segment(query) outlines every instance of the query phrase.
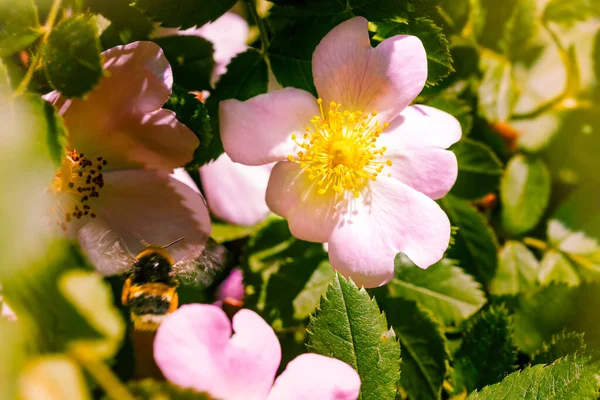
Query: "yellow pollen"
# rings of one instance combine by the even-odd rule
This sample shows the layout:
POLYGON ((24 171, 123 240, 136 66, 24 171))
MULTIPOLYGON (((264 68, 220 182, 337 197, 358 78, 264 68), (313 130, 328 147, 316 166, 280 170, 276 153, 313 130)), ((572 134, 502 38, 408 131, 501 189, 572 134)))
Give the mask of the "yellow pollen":
POLYGON ((57 225, 63 230, 67 230, 67 224, 73 220, 87 217, 96 218, 96 214, 89 203, 99 197, 100 190, 104 187, 104 177, 102 172, 108 162, 101 157, 92 159, 85 157, 83 153, 79 153, 74 149, 67 148, 67 152, 59 170, 46 190, 55 197, 56 205, 49 210, 56 220, 57 225))
POLYGON ((314 129, 307 127, 300 141, 295 133, 290 137, 304 151, 300 151, 295 155, 289 155, 288 160, 299 164, 308 175, 310 180, 315 180, 318 187, 317 193, 323 195, 331 191, 337 194, 343 194, 345 190, 349 192, 355 197, 359 197, 362 191, 370 181, 375 181, 385 166, 392 166, 392 160, 382 158, 387 148, 378 148, 376 144, 377 139, 380 135, 389 125, 375 120, 377 112, 365 113, 358 111, 343 110, 341 103, 329 102, 329 110, 324 110, 320 97, 317 101, 320 109, 320 116, 315 116, 310 120, 314 129))

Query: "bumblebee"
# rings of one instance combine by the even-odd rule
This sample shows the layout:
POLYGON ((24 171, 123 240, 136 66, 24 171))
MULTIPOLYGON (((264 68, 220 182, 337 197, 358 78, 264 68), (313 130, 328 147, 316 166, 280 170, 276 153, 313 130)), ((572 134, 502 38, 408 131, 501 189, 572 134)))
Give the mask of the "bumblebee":
POLYGON ((176 310, 179 304, 177 289, 181 283, 210 285, 216 273, 227 263, 227 250, 221 245, 209 239, 205 247, 196 251, 192 250, 181 260, 176 263, 167 249, 186 239, 180 238, 166 245, 152 245, 137 237, 144 249, 135 257, 120 240, 108 230, 102 230, 95 226, 87 226, 79 233, 80 241, 84 241, 86 248, 90 249, 90 243, 95 244, 87 255, 100 271, 106 275, 122 274, 126 279, 122 291, 121 300, 122 304, 129 307, 134 329, 140 331, 155 331, 166 316, 176 310), (109 254, 110 265, 105 264, 109 254))

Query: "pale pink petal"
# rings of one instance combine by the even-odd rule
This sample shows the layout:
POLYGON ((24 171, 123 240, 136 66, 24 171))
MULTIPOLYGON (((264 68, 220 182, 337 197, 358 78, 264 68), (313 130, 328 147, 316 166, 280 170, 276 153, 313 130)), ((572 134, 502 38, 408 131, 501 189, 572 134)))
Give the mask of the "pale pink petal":
POLYGON ((233 162, 225 152, 216 160, 200 168, 200 176, 210 211, 219 218, 229 223, 250 226, 256 224, 265 218, 269 211, 265 199, 265 195, 272 164, 257 166, 249 166, 233 162))
POLYGON ((456 118, 445 112, 432 107, 421 105, 414 105, 406 109, 395 119, 390 124, 390 125, 381 135, 377 141, 378 146, 386 146, 389 150, 394 150, 401 151, 407 149, 415 150, 436 148, 441 149, 445 149, 460 140, 462 133, 461 127, 456 118))
POLYGON ((212 83, 216 83, 219 77, 227 71, 227 66, 233 58, 247 49, 247 42, 249 30, 248 24, 244 18, 232 12, 228 12, 213 22, 205 25, 198 29, 198 35, 213 43, 214 47, 214 59, 216 64, 213 72, 212 83))
POLYGON ((425 195, 394 179, 386 177, 380 177, 355 201, 345 219, 334 230, 329 240, 329 257, 333 268, 339 271, 344 276, 352 278, 359 286, 376 287, 387 283, 393 276, 395 255, 399 252, 404 252, 418 267, 425 268, 440 260, 448 246, 450 235, 450 224, 446 215, 434 201, 425 195))
POLYGON ((267 400, 305 400, 309 399, 328 400, 354 400, 358 398, 361 384, 359 374, 351 367, 342 361, 316 354, 309 353, 298 356, 288 364, 285 370, 276 380, 267 400))
POLYGON ((222 301, 228 298, 230 298, 241 301, 244 299, 244 295, 243 276, 242 271, 238 268, 234 268, 230 273, 228 277, 220 284, 216 292, 216 299, 222 301))
POLYGON ((413 149, 388 151, 383 157, 392 161, 392 166, 385 169, 394 178, 410 186, 420 192, 425 194, 433 199, 438 199, 446 195, 455 183, 458 172, 457 162, 456 157, 452 151, 433 148, 432 149, 412 150, 413 149))
POLYGON ((108 169, 136 168, 143 166, 153 168, 170 169, 183 164, 191 159, 198 140, 192 132, 176 120, 173 112, 159 109, 169 98, 173 82, 171 69, 159 46, 151 42, 135 42, 130 44, 113 48, 103 53, 106 75, 94 89, 83 99, 66 99, 55 91, 43 97, 54 104, 64 119, 69 132, 69 145, 90 158, 103 157, 109 161, 108 169))
POLYGON ((154 343, 154 356, 157 364, 167 379, 180 386, 206 392, 212 396, 221 400, 265 400, 270 389, 281 358, 281 349, 276 336, 271 327, 255 312, 243 309, 237 312, 233 318, 233 329, 235 333, 231 336, 231 327, 228 317, 219 307, 213 305, 194 304, 183 306, 164 320, 158 330, 154 343))
POLYGON ((394 36, 385 40, 375 48, 371 47, 368 31, 368 21, 361 17, 355 17, 340 24, 325 36, 313 53, 312 64, 314 83, 320 96, 327 105, 331 101, 342 104, 343 108, 353 111, 378 112, 380 120, 389 122, 399 114, 423 89, 427 76, 427 62, 425 50, 418 37, 403 35, 394 36))
POLYGON ((267 190, 266 199, 269 208, 275 213, 287 219, 291 233, 299 239, 314 242, 326 242, 334 228, 339 218, 339 213, 336 207, 336 194, 331 190, 322 195, 316 194, 319 188, 314 180, 310 180, 308 174, 302 171, 301 167, 296 163, 290 162, 278 162, 273 169, 267 190))
POLYGON ((319 108, 314 97, 308 92, 294 88, 287 88, 273 92, 259 95, 244 102, 233 100, 221 101, 219 109, 220 132, 224 148, 233 161, 248 165, 260 165, 287 159, 288 155, 295 154, 298 148, 291 138, 292 133, 303 134, 306 127, 310 125, 311 118, 320 114, 319 108))
POLYGON ((126 170, 104 173, 104 187, 99 190, 99 198, 90 200, 89 204, 99 217, 106 221, 113 233, 122 239, 131 253, 136 254, 144 248, 136 236, 137 235, 150 244, 165 245, 181 237, 186 239, 168 249, 176 262, 191 253, 202 250, 210 234, 210 218, 203 197, 197 192, 197 188, 191 186, 166 173, 148 170, 126 170))

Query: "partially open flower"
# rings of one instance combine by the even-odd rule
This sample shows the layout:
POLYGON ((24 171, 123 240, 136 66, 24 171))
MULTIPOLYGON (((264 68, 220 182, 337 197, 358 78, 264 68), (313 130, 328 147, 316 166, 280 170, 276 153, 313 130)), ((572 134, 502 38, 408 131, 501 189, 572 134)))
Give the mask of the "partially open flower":
MULTIPOLYGON (((131 251, 142 248, 137 236, 152 244, 166 244, 183 236, 186 240, 172 249, 173 257, 178 260, 191 248, 202 248, 210 232, 210 221, 204 200, 194 185, 172 174, 173 169, 190 161, 199 142, 194 134, 177 120, 173 112, 160 108, 170 97, 173 82, 171 69, 161 49, 153 42, 137 42, 113 48, 103 53, 106 76, 84 99, 68 99, 53 91, 44 97, 53 104, 64 118, 68 131, 69 150, 59 170, 47 189, 55 203, 50 210, 51 223, 74 235, 83 226, 91 222, 104 225, 111 236, 119 237, 131 251)), ((96 254, 91 258, 102 265, 102 257, 106 257, 106 265, 112 262, 110 254, 96 254)), ((92 242, 86 241, 81 244, 88 253, 94 251, 92 242)))
POLYGON ((257 96, 247 101, 227 100, 220 103, 220 130, 225 150, 233 161, 249 165, 258 165, 277 162, 271 174, 266 199, 271 210, 287 219, 292 233, 302 240, 329 243, 329 255, 332 266, 361 285, 372 287, 384 284, 392 278, 394 256, 403 251, 420 267, 425 268, 441 259, 450 239, 449 219, 434 200, 445 196, 457 178, 457 163, 454 154, 446 149, 461 138, 461 127, 455 118, 434 108, 409 104, 423 88, 427 75, 427 59, 422 43, 415 36, 399 35, 387 39, 375 48, 371 47, 366 19, 359 17, 344 22, 327 34, 313 53, 312 68, 319 99, 300 89, 288 88, 257 96))
POLYGON ((281 358, 281 348, 273 329, 255 312, 243 309, 236 313, 231 322, 223 311, 217 306, 200 304, 185 305, 166 318, 158 330, 154 344, 154 355, 157 364, 166 378, 179 386, 207 393, 221 400, 305 400, 309 399, 330 400, 354 400, 359 396, 360 378, 353 368, 339 360, 315 354, 303 354, 290 362, 283 373, 274 381, 281 358))

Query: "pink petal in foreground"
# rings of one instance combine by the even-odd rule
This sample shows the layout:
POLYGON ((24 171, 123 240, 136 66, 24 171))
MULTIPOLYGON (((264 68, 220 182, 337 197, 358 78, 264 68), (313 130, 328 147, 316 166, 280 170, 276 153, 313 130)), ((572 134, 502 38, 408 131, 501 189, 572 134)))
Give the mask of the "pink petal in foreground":
POLYGON ((183 306, 164 320, 157 332, 154 344, 154 354, 157 365, 168 380, 180 386, 210 393, 213 397, 223 400, 265 400, 270 389, 281 358, 281 351, 279 343, 271 327, 257 314, 249 310, 240 310, 233 318, 233 329, 235 333, 231 337, 231 325, 225 313, 218 306, 201 304, 183 306))
POLYGON ((310 180, 308 174, 302 170, 299 164, 285 161, 277 163, 273 169, 267 190, 266 201, 272 211, 288 220, 289 227, 292 234, 299 239, 314 242, 326 242, 337 224, 340 214, 335 207, 337 199, 334 191, 330 191, 322 195, 317 194, 319 187, 314 180, 310 180))
POLYGON ((272 165, 249 166, 233 162, 225 152, 216 160, 203 166, 199 170, 203 188, 210 211, 219 218, 231 224, 251 226, 263 220, 269 212, 265 199, 266 190, 272 165))
POLYGON ((170 169, 183 164, 191 159, 198 140, 192 132, 176 120, 173 112, 159 109, 168 99, 171 93, 173 79, 171 69, 159 46, 151 42, 135 42, 130 44, 113 48, 104 52, 106 75, 94 89, 82 99, 66 99, 57 92, 48 93, 44 98, 54 104, 65 120, 69 133, 69 145, 90 158, 104 157, 108 161, 107 170, 145 167, 161 169, 170 169))
POLYGON ((385 284, 393 277, 395 255, 399 252, 403 252, 419 267, 426 268, 441 259, 448 245, 450 237, 450 224, 446 215, 434 201, 425 195, 394 179, 383 176, 377 179, 355 202, 351 211, 333 232, 329 240, 329 256, 332 267, 345 276, 353 279, 358 286, 375 287, 385 284))
POLYGON ((352 111, 379 112, 378 119, 388 123, 399 114, 423 89, 427 76, 427 62, 425 50, 420 40, 415 36, 399 35, 386 39, 375 48, 371 47, 368 31, 368 21, 362 17, 356 17, 341 23, 324 37, 313 53, 312 66, 314 81, 319 95, 327 105, 330 101, 342 104, 343 108, 352 111))
POLYGON ((248 165, 260 165, 287 159, 287 156, 297 153, 298 147, 291 138, 292 133, 301 134, 310 123, 311 118, 320 114, 319 108, 314 97, 308 92, 294 88, 287 88, 273 92, 259 95, 243 102, 236 100, 225 100, 220 103, 219 110, 220 133, 225 151, 233 161, 248 165))
POLYGON ((357 372, 347 364, 339 360, 316 354, 301 354, 289 363, 284 371, 276 380, 267 400, 306 400, 310 399, 327 400, 354 400, 358 398, 361 383, 357 372))

